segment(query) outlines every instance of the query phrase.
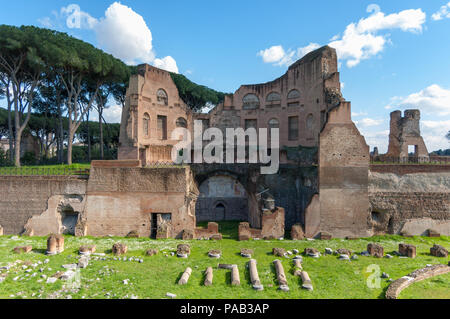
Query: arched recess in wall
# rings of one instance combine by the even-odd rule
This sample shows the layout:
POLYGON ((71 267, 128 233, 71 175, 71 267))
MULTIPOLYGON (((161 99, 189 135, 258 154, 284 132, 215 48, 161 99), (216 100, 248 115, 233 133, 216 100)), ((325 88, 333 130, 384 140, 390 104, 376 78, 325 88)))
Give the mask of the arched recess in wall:
POLYGON ((301 96, 299 91, 295 89, 294 89, 290 91, 289 90, 288 97, 287 95, 288 100, 299 99, 300 97, 301 96))
POLYGON ((149 136, 150 126, 150 117, 148 113, 144 113, 143 120, 143 131, 145 136, 147 137, 149 136))
POLYGON ((243 185, 234 177, 225 173, 211 176, 206 179, 200 184, 199 189, 200 193, 196 205, 196 215, 197 221, 220 221, 227 220, 246 221, 248 218, 248 214, 247 193, 243 185))
POLYGON ((167 106, 168 104, 168 96, 165 90, 161 88, 162 89, 158 89, 157 94, 157 104, 159 105, 163 105, 167 106))
POLYGON ((243 109, 258 109, 260 106, 260 102, 258 97, 254 94, 250 93, 250 94, 245 95, 243 99, 243 109))
POLYGON ((179 117, 176 122, 176 127, 185 128, 187 128, 187 120, 185 118, 181 117, 179 117))
POLYGON ((281 104, 281 96, 279 93, 275 92, 272 92, 267 95, 266 100, 267 105, 273 107, 280 106, 281 104))

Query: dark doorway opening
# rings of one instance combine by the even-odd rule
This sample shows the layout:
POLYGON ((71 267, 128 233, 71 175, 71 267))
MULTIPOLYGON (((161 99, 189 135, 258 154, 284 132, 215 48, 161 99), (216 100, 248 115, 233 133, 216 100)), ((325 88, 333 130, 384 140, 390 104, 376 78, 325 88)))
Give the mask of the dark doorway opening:
POLYGON ((75 235, 75 231, 76 225, 78 221, 78 212, 74 212, 73 208, 69 207, 67 207, 62 209, 61 213, 62 229, 62 233, 65 234, 71 235, 75 235))
POLYGON ((216 205, 215 210, 215 220, 217 221, 221 221, 225 220, 225 215, 226 211, 225 206, 221 203, 220 203, 216 205))
POLYGON ((157 235, 157 214, 153 213, 155 214, 151 214, 151 232, 150 236, 152 239, 156 239, 157 235))

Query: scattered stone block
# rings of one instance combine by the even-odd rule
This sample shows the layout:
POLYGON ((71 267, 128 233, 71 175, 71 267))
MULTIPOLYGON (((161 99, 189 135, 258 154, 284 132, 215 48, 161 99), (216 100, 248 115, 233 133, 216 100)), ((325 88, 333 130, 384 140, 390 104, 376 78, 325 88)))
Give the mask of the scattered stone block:
POLYGON ((178 285, 183 285, 187 284, 190 277, 192 273, 192 269, 189 267, 188 266, 180 279, 178 283, 178 285))
POLYGON ((320 256, 320 252, 317 249, 313 248, 305 248, 304 253, 306 255, 311 257, 318 258, 320 256))
POLYGON ((440 233, 437 231, 433 229, 428 229, 428 236, 431 237, 440 237, 440 233))
POLYGON ((53 255, 57 254, 57 235, 53 234, 52 234, 48 237, 47 242, 47 249, 46 254, 49 255, 53 255))
POLYGON ((230 270, 236 265, 232 264, 218 264, 218 268, 221 269, 225 269, 230 270))
POLYGON ((210 238, 210 240, 222 240, 223 238, 222 234, 218 233, 217 234, 213 234, 210 238))
POLYGON ((356 254, 352 256, 351 259, 352 260, 358 260, 359 259, 358 254, 357 256, 356 254))
POLYGON ((236 286, 240 285, 240 277, 238 267, 237 265, 233 265, 231 269, 231 284, 232 286, 236 286))
POLYGON ((66 265, 62 265, 62 268, 68 269, 70 270, 75 269, 77 268, 77 264, 64 264, 66 265))
POLYGON ((348 255, 346 254, 342 254, 339 256, 339 260, 344 260, 349 261, 350 259, 348 255))
POLYGON ((182 233, 182 239, 185 240, 193 240, 195 237, 194 231, 190 229, 184 229, 182 233))
POLYGON ((260 289, 262 286, 259 277, 258 271, 257 268, 257 263, 255 259, 251 259, 248 264, 249 271, 251 283, 255 290, 262 290, 260 289), (256 289, 255 287, 256 285, 256 289))
POLYGON ((325 254, 328 255, 333 254, 333 250, 330 248, 325 248, 325 254))
POLYGON ((278 289, 285 292, 289 292, 290 290, 288 285, 280 285, 278 289))
POLYGON ((95 253, 96 249, 96 245, 92 245, 90 246, 80 246, 79 250, 79 254, 83 255, 87 255, 95 253))
POLYGON ((210 250, 208 254, 209 257, 214 258, 220 258, 222 253, 220 250, 210 250))
POLYGON ((64 243, 65 239, 63 235, 58 234, 57 236, 56 234, 56 246, 57 252, 58 254, 63 252, 64 250, 64 243))
POLYGON ((175 299, 176 297, 176 295, 172 293, 167 292, 169 293, 166 293, 166 296, 172 299, 175 299))
POLYGON ((330 233, 326 232, 321 232, 320 235, 320 239, 323 240, 328 240, 332 239, 332 235, 330 233))
POLYGON ((254 252, 252 251, 254 250, 248 249, 241 249, 240 253, 242 257, 249 258, 251 258, 254 252))
POLYGON ((126 238, 139 238, 140 236, 138 231, 137 230, 133 230, 129 232, 126 236, 126 238))
POLYGON ((296 224, 292 226, 291 231, 291 239, 294 240, 301 240, 305 238, 304 233, 302 226, 303 225, 297 224, 296 224))
POLYGON ((402 243, 400 244, 399 245, 399 254, 403 256, 406 256, 410 258, 415 258, 416 256, 416 246, 410 244, 406 244, 402 243))
POLYGON ((148 256, 152 256, 158 254, 158 250, 156 249, 150 249, 146 250, 145 254, 148 256))
POLYGON ((273 247, 272 252, 274 256, 283 257, 285 256, 287 252, 286 251, 284 248, 274 248, 273 247))
POLYGON ((448 252, 443 246, 435 244, 434 246, 430 248, 430 253, 432 256, 439 257, 448 257, 448 252))
POLYGON ((273 261, 275 268, 276 271, 278 284, 281 286, 286 285, 287 287, 287 280, 285 274, 284 269, 280 260, 279 261, 278 259, 273 261))
POLYGON ((209 286, 212 285, 213 281, 213 271, 212 267, 208 267, 205 272, 205 279, 204 284, 205 286, 209 286))
POLYGON ((84 256, 80 258, 78 262, 78 268, 86 268, 88 266, 89 262, 89 258, 84 256))
POLYGON ((214 222, 209 222, 207 227, 209 232, 214 233, 219 233, 219 227, 218 223, 214 222))
POLYGON ((369 243, 367 247, 367 250, 370 255, 378 258, 382 258, 384 254, 384 248, 380 245, 373 243, 369 243))
POLYGON ((12 250, 16 253, 19 254, 24 253, 28 253, 32 251, 32 246, 24 246, 22 247, 16 247, 12 250))
POLYGON ((250 229, 250 224, 247 222, 242 222, 239 224, 238 233, 238 237, 239 241, 243 241, 250 240, 252 237, 250 229))
POLYGON ((351 256, 352 255, 352 251, 348 249, 342 248, 341 249, 337 249, 336 252, 336 254, 343 255, 351 256))
POLYGON ((112 248, 112 253, 117 256, 119 256, 127 253, 128 249, 128 248, 125 244, 119 243, 115 243, 112 248))
POLYGON ((307 272, 306 271, 302 271, 301 274, 302 284, 302 288, 308 290, 312 291, 313 289, 312 281, 311 280, 307 272))
POLYGON ((64 272, 60 278, 62 280, 70 280, 74 278, 76 274, 76 272, 72 270, 67 270, 69 271, 64 272))
POLYGON ((293 272, 294 276, 300 276, 302 271, 302 261, 299 259, 295 259, 293 260, 294 266, 293 272))
POLYGON ((177 246, 177 250, 176 253, 178 257, 183 258, 187 258, 190 254, 190 246, 187 244, 180 244, 177 246))

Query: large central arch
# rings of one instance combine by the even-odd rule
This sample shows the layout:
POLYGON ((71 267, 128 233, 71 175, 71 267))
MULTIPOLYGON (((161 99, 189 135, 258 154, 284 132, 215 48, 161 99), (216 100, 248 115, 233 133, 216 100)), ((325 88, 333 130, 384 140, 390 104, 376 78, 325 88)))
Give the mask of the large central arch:
POLYGON ((217 172, 207 178, 200 184, 199 189, 200 193, 196 205, 196 218, 198 222, 207 221, 248 221, 248 199, 247 192, 239 180, 232 175, 225 172, 217 172))

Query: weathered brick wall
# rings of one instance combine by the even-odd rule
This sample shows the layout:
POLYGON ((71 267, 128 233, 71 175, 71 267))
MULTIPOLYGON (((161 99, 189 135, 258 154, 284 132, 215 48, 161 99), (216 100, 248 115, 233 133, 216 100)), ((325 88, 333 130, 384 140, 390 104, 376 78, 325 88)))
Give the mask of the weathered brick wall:
POLYGON ((0 176, 0 192, 2 195, 0 199, 0 224, 4 229, 5 235, 10 234, 18 234, 23 231, 25 225, 31 217, 40 215, 47 209, 49 198, 56 195, 79 195, 83 196, 86 192, 87 180, 71 176, 32 176, 28 177, 22 176, 0 176))
POLYGON ((417 173, 431 173, 446 172, 450 172, 450 165, 438 165, 416 164, 370 164, 370 172, 385 173, 390 173, 399 175, 403 175, 417 173))
POLYGON ((450 172, 444 173, 417 173, 413 174, 399 175, 388 173, 379 173, 371 171, 369 175, 369 199, 371 204, 372 214, 372 225, 375 233, 392 233, 399 234, 404 233, 410 235, 425 235, 427 230, 431 228, 435 229, 444 235, 450 235, 450 172))
POLYGON ((196 197, 198 193, 191 177, 189 168, 126 168, 92 167, 88 186, 86 207, 83 218, 87 221, 87 234, 94 236, 104 236, 110 234, 123 237, 133 230, 137 230, 141 236, 150 237, 152 225, 152 214, 171 214, 172 233, 170 237, 180 237, 183 229, 195 229, 195 217, 194 210, 196 197))

